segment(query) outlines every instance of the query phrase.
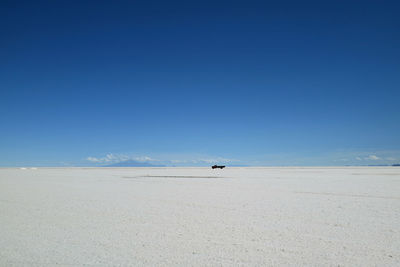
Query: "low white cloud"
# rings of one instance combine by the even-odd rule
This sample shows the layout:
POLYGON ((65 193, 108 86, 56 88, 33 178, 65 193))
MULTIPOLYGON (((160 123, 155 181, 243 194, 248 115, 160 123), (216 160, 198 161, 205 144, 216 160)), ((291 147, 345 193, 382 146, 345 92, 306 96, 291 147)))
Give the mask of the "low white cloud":
POLYGON ((101 162, 101 159, 94 157, 87 157, 86 160, 87 160, 94 163, 101 162))
POLYGON ((176 160, 174 159, 169 161, 174 164, 186 163, 189 161, 185 160, 176 160))
POLYGON ((145 156, 139 157, 131 157, 127 155, 123 154, 114 154, 110 153, 103 157, 93 157, 91 156, 86 158, 86 160, 91 162, 94 163, 116 163, 129 160, 134 160, 138 161, 143 162, 151 160, 151 158, 145 156))
POLYGON ((364 159, 367 160, 380 160, 380 158, 378 156, 374 155, 369 155, 369 156, 364 159))
POLYGON ((185 159, 174 159, 166 160, 167 163, 175 164, 192 165, 196 165, 213 164, 224 163, 239 162, 239 160, 226 158, 218 157, 213 157, 207 158, 201 157, 203 158, 185 159))
POLYGON ((135 155, 135 156, 123 154, 117 154, 109 153, 102 157, 98 157, 90 156, 85 159, 91 163, 98 164, 109 164, 118 163, 124 161, 131 160, 139 162, 144 162, 162 164, 168 165, 173 164, 171 165, 196 166, 202 166, 206 164, 225 164, 233 162, 239 162, 239 160, 221 157, 207 157, 176 159, 166 158, 160 159, 147 156, 139 156, 135 155))
POLYGON ((195 159, 171 159, 166 161, 169 163, 174 164, 198 164, 199 162, 199 160, 195 159))
POLYGON ((346 158, 341 158, 334 161, 342 162, 346 162, 350 160, 346 158))
POLYGON ((151 158, 152 157, 145 156, 142 156, 138 157, 131 158, 133 159, 140 162, 144 162, 155 161, 159 161, 159 160, 151 158))
POLYGON ((210 164, 215 163, 228 163, 237 161, 239 160, 225 158, 219 157, 215 158, 203 158, 198 160, 199 163, 206 163, 210 164))
POLYGON ((363 166, 368 165, 391 165, 400 161, 400 150, 390 150, 386 151, 382 150, 372 150, 368 151, 343 151, 335 152, 335 154, 328 154, 327 158, 331 157, 333 158, 332 162, 339 162, 343 158, 348 158, 349 160, 347 163, 351 165, 359 165, 363 166))

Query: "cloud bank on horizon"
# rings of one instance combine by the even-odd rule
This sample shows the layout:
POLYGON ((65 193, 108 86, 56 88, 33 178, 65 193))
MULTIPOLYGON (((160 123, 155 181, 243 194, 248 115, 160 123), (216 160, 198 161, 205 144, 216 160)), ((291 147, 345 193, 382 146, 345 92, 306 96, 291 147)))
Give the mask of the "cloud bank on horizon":
POLYGON ((264 155, 264 160, 254 159, 256 160, 244 160, 222 157, 196 156, 180 155, 180 158, 166 155, 159 157, 148 156, 144 155, 140 156, 128 154, 109 153, 103 156, 90 156, 85 159, 84 162, 98 166, 111 165, 117 163, 132 161, 139 163, 148 163, 157 165, 174 166, 207 166, 211 164, 224 164, 234 166, 319 166, 323 165, 330 166, 339 166, 350 165, 354 166, 377 165, 390 165, 400 163, 400 151, 355 152, 346 151, 336 152, 337 153, 323 154, 316 156, 310 156, 287 154, 264 155), (319 160, 326 163, 315 164, 319 160), (284 158, 287 162, 282 162, 284 158))
POLYGON ((109 153, 102 157, 97 157, 89 156, 85 160, 96 165, 111 165, 116 163, 120 163, 129 161, 133 161, 139 163, 148 163, 157 165, 162 164, 168 166, 205 166, 211 164, 231 164, 240 163, 240 160, 220 157, 204 157, 196 158, 174 159, 157 158, 146 156, 136 156, 125 154, 117 154, 109 153))

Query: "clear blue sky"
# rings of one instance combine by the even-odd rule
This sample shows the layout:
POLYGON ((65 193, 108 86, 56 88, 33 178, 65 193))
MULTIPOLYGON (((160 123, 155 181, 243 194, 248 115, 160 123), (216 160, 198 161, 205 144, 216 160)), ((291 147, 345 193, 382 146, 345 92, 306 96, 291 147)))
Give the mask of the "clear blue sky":
POLYGON ((45 165, 87 165, 107 162, 106 158, 172 162, 189 165, 204 164, 214 161, 253 165, 333 165, 398 163, 400 158, 400 5, 397 1, 104 1, 0 1, 0 166, 45 165))

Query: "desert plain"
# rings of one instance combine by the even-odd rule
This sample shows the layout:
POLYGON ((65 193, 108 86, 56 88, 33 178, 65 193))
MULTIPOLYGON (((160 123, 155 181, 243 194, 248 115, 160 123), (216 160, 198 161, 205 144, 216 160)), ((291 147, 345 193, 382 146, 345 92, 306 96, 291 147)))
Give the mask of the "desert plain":
POLYGON ((229 167, 224 170, 207 168, 0 168, 0 266, 400 266, 400 167, 276 167, 254 168, 229 167))

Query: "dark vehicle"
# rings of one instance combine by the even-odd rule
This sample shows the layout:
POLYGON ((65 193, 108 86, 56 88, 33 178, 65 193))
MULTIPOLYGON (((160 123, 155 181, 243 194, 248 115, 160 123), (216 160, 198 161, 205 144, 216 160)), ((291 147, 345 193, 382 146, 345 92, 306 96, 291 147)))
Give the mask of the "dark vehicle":
POLYGON ((217 168, 222 169, 226 167, 224 166, 213 165, 212 168, 212 169, 216 169, 217 168))

